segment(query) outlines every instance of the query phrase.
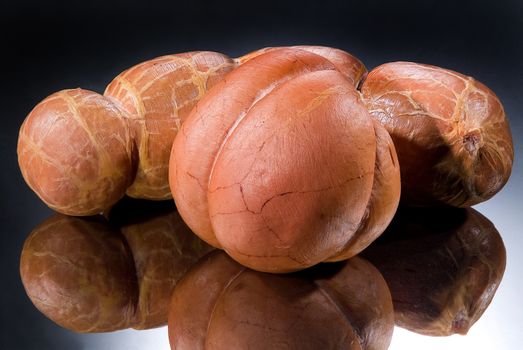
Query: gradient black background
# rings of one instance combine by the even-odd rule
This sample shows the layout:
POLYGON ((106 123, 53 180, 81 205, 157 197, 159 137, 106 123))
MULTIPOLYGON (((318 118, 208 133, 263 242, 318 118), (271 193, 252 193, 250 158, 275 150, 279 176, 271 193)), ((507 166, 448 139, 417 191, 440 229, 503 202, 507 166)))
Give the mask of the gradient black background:
MULTIPOLYGON (((428 63, 445 67, 473 76, 494 90, 503 102, 512 127, 516 152, 516 161, 511 181, 500 194, 478 209, 495 223, 504 238, 508 253, 508 263, 504 281, 492 305, 478 329, 487 329, 491 334, 474 333, 459 342, 469 348, 480 349, 490 347, 485 337, 491 337, 498 350, 516 348, 523 319, 520 312, 521 276, 523 270, 521 228, 522 171, 520 166, 523 98, 523 2, 516 0, 466 1, 357 1, 345 0, 257 2, 241 1, 103 1, 25 1, 3 0, 0 5, 1 80, 0 93, 1 118, 0 131, 1 186, 0 305, 0 349, 150 349, 152 345, 140 344, 140 336, 132 332, 133 346, 105 335, 78 335, 59 328, 37 311, 24 293, 18 273, 19 256, 24 239, 37 224, 52 213, 24 183, 17 166, 16 143, 20 124, 34 105, 51 93, 64 88, 81 87, 101 92, 114 76, 132 65, 164 54, 195 50, 212 50, 236 56, 261 47, 296 44, 317 44, 345 49, 360 58, 370 69, 386 61, 404 60, 428 63), (480 337, 479 346, 473 338, 480 337)), ((424 337, 427 347, 436 340, 424 337)), ((393 345, 398 349, 407 349, 397 341, 393 345)))

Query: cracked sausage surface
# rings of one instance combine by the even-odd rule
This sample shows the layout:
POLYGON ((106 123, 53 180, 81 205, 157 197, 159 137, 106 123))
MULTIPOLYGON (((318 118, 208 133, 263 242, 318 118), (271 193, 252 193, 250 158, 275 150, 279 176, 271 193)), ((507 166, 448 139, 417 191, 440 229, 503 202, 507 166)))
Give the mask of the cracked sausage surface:
POLYGON ((236 65, 231 59, 219 53, 203 51, 163 56, 141 63, 122 72, 108 85, 104 95, 82 89, 68 89, 52 94, 41 102, 29 113, 21 127, 18 142, 18 162, 25 181, 38 196, 52 209, 68 215, 85 216, 97 214, 109 208, 126 194, 135 198, 162 200, 171 198, 168 182, 168 165, 172 143, 182 123, 196 103, 209 89, 223 78, 236 65))
POLYGON ((302 269, 322 261, 345 259, 356 254, 380 234, 393 215, 399 199, 399 168, 393 144, 383 127, 372 120, 354 85, 360 78, 342 74, 334 63, 322 56, 300 48, 280 48, 269 50, 249 58, 206 95, 187 118, 173 146, 170 165, 170 179, 171 189, 181 215, 195 233, 212 245, 223 249, 242 264, 261 271, 286 272, 302 269))
POLYGON ((475 205, 490 198, 502 188, 510 176, 514 155, 511 133, 503 107, 497 96, 489 88, 472 78, 450 70, 428 65, 409 62, 392 62, 380 66, 372 70, 364 81, 361 90, 366 104, 372 116, 383 124, 394 141, 401 166, 402 200, 410 205, 424 205, 445 204, 461 207, 475 205))

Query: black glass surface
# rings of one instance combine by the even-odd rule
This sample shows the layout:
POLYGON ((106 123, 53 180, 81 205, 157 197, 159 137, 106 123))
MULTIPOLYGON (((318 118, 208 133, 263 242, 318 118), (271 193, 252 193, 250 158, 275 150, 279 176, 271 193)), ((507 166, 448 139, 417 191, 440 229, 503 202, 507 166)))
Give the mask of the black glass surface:
POLYGON ((492 199, 475 207, 494 224, 502 236, 507 252, 506 270, 500 286, 490 306, 466 336, 432 338, 396 328, 390 349, 520 349, 523 323, 520 300, 523 289, 523 241, 520 230, 523 224, 522 149, 523 121, 521 115, 523 108, 523 3, 516 0, 481 1, 377 1, 293 1, 264 2, 228 1, 50 1, 46 2, 6 0, 0 4, 0 34, 2 65, 0 92, 3 124, 0 128, 2 169, 0 173, 2 190, 0 264, 2 280, 0 291, 0 349, 169 349, 166 327, 143 331, 127 330, 104 334, 78 334, 60 327, 41 314, 26 295, 19 274, 20 255, 25 239, 38 224, 53 214, 24 183, 17 164, 16 145, 19 128, 24 118, 37 103, 51 93, 66 88, 80 87, 100 92, 121 71, 142 61, 166 54, 197 50, 214 50, 234 57, 262 47, 301 44, 313 44, 337 47, 355 54, 370 69, 382 63, 400 60, 427 63, 452 69, 474 77, 491 88, 501 99, 511 126, 516 154, 512 176, 504 189, 492 199))

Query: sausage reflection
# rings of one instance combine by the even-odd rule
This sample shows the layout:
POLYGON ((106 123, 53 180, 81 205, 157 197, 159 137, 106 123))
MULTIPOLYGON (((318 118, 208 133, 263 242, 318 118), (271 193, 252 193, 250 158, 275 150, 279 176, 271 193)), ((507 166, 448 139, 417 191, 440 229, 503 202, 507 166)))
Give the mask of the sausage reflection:
POLYGON ((378 268, 389 285, 393 300, 396 324, 417 333, 435 336, 447 336, 455 333, 466 334, 471 326, 478 320, 490 303, 502 278, 505 268, 506 256, 504 244, 497 230, 489 220, 472 208, 461 209, 448 207, 438 208, 411 208, 401 207, 386 232, 362 254, 378 268))
POLYGON ((214 251, 205 257, 187 273, 175 288, 169 314, 169 338, 172 349, 343 349, 386 349, 390 342, 393 329, 393 314, 390 293, 386 284, 379 272, 369 263, 363 259, 356 257, 345 262, 322 264, 310 269, 287 275, 277 275, 253 271, 237 263, 221 251, 214 251))
POLYGON ((212 248, 196 237, 183 222, 172 203, 155 203, 125 199, 112 210, 107 221, 102 215, 86 218, 71 217, 59 214, 54 215, 35 228, 26 240, 21 254, 20 271, 23 284, 30 299, 39 310, 56 323, 68 329, 79 332, 107 332, 126 328, 145 329, 166 324, 169 300, 175 285, 189 267, 212 248))

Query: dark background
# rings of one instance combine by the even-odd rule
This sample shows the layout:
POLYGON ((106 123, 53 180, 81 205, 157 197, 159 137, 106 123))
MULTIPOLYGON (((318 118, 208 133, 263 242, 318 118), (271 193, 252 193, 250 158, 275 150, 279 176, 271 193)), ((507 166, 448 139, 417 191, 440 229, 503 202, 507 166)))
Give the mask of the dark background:
MULTIPOLYGON (((508 253, 508 263, 504 281, 491 308, 467 338, 453 341, 469 348, 481 349, 489 346, 488 339, 492 338, 497 349, 515 349, 523 323, 523 318, 518 311, 521 291, 522 252, 521 225, 522 171, 520 166, 523 98, 523 3, 517 0, 466 1, 336 1, 332 0, 263 2, 235 1, 93 1, 25 1, 3 0, 0 5, 1 80, 0 93, 2 123, 0 127, 1 187, 3 196, 0 213, 1 226, 0 265, 2 280, 0 291, 0 349, 144 349, 165 347, 166 341, 154 342, 156 337, 166 337, 165 331, 108 335, 78 335, 59 328, 37 311, 24 293, 18 273, 19 256, 24 239, 36 225, 51 214, 24 183, 17 166, 16 145, 19 126, 32 107, 49 94, 61 89, 81 87, 101 92, 114 76, 134 64, 165 54, 196 50, 212 50, 235 56, 266 46, 310 44, 338 47, 357 55, 370 69, 387 61, 404 60, 435 64, 473 76, 496 92, 504 104, 512 128, 516 150, 516 160, 511 181, 500 194, 477 208, 495 223, 504 238, 508 253), (118 341, 117 336, 133 339, 133 343, 118 341), (149 339, 152 343, 140 343, 140 339, 149 339)), ((393 347, 404 349, 399 340, 394 338, 393 347)), ((423 337, 427 350, 434 340, 423 337)))

